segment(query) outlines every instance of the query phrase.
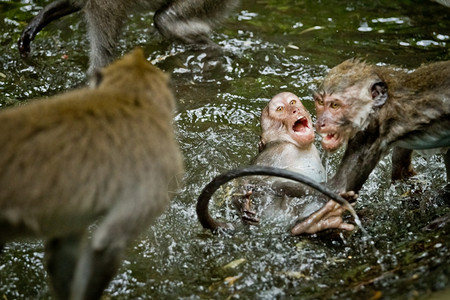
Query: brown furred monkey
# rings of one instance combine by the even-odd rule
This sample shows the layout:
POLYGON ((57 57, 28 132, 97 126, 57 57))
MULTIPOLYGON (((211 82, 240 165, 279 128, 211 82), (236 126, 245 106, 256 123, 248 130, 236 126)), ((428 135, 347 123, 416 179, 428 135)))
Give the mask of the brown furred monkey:
POLYGON ((95 88, 75 90, 49 99, 33 101, 23 106, 0 110, 0 121, 3 127, 0 136, 0 246, 11 240, 22 238, 41 238, 45 240, 45 257, 47 269, 56 299, 98 299, 118 269, 126 246, 166 209, 169 204, 169 194, 175 187, 177 176, 183 173, 182 157, 175 137, 173 123, 174 98, 168 86, 168 78, 163 72, 146 61, 142 50, 138 49, 100 71, 97 76, 98 84, 95 88), (90 232, 91 238, 87 239, 89 225, 95 222, 97 227, 90 232))
MULTIPOLYGON (((324 149, 328 151, 333 151, 345 144, 359 131, 366 128, 368 121, 368 116, 382 106, 387 99, 398 99, 398 101, 405 101, 410 98, 426 98, 431 93, 439 94, 441 89, 446 89, 445 79, 450 76, 448 69, 449 61, 420 67, 414 73, 386 66, 374 66, 355 59, 350 59, 333 68, 326 77, 321 86, 314 96, 317 115, 316 130, 323 136, 321 143, 324 149)), ((394 149, 392 157, 393 164, 391 178, 395 180, 412 176, 416 174, 411 165, 411 145, 401 149, 398 144, 394 149)), ((414 149, 421 149, 430 145, 419 145, 414 149)), ((446 160, 450 159, 450 152, 448 152, 446 160)), ((450 169, 449 164, 446 170, 450 169)))
MULTIPOLYGON (((334 120, 337 129, 344 133, 346 128, 351 128, 351 121, 359 124, 350 135, 346 151, 336 173, 329 182, 330 186, 339 192, 349 190, 358 192, 378 162, 391 146, 398 146, 404 149, 426 149, 446 147, 450 146, 450 61, 438 62, 425 65, 410 73, 399 71, 386 67, 381 67, 370 65, 358 60, 348 60, 332 69, 325 80, 322 91, 316 93, 316 101, 322 102, 333 109, 333 100, 328 105, 324 98, 333 99, 336 103, 347 111, 347 117, 342 113, 342 118, 334 120), (355 118, 350 117, 349 111, 355 113, 355 118)), ((447 169, 447 181, 450 177, 449 166, 450 165, 449 150, 444 158, 447 169)), ((320 214, 329 213, 337 206, 323 208, 315 214, 320 218, 320 214)))
MULTIPOLYGON (((273 97, 263 110, 261 116, 261 132, 260 152, 252 162, 253 166, 230 172, 217 177, 206 187, 198 199, 197 213, 202 226, 213 231, 229 227, 210 218, 208 210, 209 199, 217 188, 234 177, 239 177, 251 175, 267 175, 271 177, 258 177, 249 188, 255 185, 269 185, 278 192, 290 196, 303 196, 310 191, 306 191, 305 186, 297 183, 303 183, 345 204, 349 207, 347 202, 341 197, 327 191, 318 183, 326 181, 326 175, 317 150, 313 143, 315 138, 311 117, 309 113, 295 94, 288 92, 283 92, 273 97), (287 170, 295 172, 291 175, 283 172, 287 170), (293 180, 288 178, 282 175, 294 176, 293 180)), ((353 230, 354 226, 343 222, 341 214, 344 210, 341 206, 338 211, 324 215, 316 222, 315 218, 306 218, 291 232, 295 235, 299 231, 310 233, 332 228, 337 228, 347 230, 353 230)), ((233 200, 241 212, 245 223, 254 224, 259 222, 250 206, 252 191, 250 190, 233 200)), ((354 200, 358 196, 351 192, 340 195, 350 200, 354 200)))
POLYGON ((18 42, 19 50, 22 56, 26 56, 30 51, 30 43, 43 27, 52 21, 83 9, 88 26, 88 33, 91 46, 89 74, 96 69, 105 66, 115 58, 116 44, 122 29, 123 24, 130 13, 142 10, 148 10, 155 11, 154 20, 155 26, 165 38, 176 40, 189 44, 203 44, 217 46, 209 40, 208 35, 212 28, 223 20, 237 4, 239 0, 56 0, 45 7, 28 25, 24 30, 18 42))

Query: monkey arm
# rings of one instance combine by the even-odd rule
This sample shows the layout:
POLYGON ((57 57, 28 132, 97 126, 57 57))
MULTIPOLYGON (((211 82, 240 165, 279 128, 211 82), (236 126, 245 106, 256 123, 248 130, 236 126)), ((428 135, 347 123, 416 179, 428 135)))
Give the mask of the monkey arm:
POLYGON ((23 31, 19 39, 18 44, 19 51, 22 57, 26 57, 30 51, 30 42, 34 40, 35 36, 47 25, 52 21, 81 10, 84 6, 83 1, 59 0, 60 1, 55 1, 44 7, 39 13, 27 26, 23 31))
POLYGON ((208 208, 210 199, 216 190, 222 185, 236 178, 246 176, 261 175, 281 177, 299 182, 304 184, 322 193, 328 197, 334 200, 354 214, 356 214, 347 200, 333 192, 330 188, 326 187, 307 177, 301 174, 283 169, 271 167, 254 165, 251 166, 235 169, 219 175, 213 179, 210 183, 205 186, 197 200, 196 212, 200 222, 203 227, 212 231, 215 232, 220 229, 232 229, 226 224, 224 224, 217 221, 209 214, 208 208))
POLYGON ((378 123, 375 118, 368 127, 363 131, 359 131, 348 143, 345 153, 335 175, 330 179, 329 184, 333 189, 339 192, 352 191, 358 193, 370 174, 386 151, 387 147, 379 137, 379 128, 378 123))
POLYGON ((411 163, 413 150, 399 147, 394 147, 392 155, 392 163, 391 178, 393 181, 411 177, 417 174, 414 170, 411 163))

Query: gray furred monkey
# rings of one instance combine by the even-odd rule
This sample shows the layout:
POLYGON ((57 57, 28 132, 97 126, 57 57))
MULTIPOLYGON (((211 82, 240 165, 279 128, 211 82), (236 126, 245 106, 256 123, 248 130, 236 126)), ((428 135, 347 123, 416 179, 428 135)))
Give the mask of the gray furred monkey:
POLYGON ((115 57, 116 44, 124 23, 130 13, 145 10, 155 11, 154 20, 155 26, 165 38, 176 40, 189 44, 204 44, 217 46, 209 40, 208 35, 213 27, 222 21, 237 5, 240 0, 115 0, 57 0, 47 5, 28 25, 24 30, 18 42, 19 50, 22 56, 26 56, 30 51, 30 43, 35 37, 39 31, 52 21, 81 10, 84 14, 88 25, 88 33, 91 46, 89 73, 110 63, 115 57))
POLYGON ((0 110, 0 121, 3 127, 0 136, 0 250, 6 242, 22 238, 41 238, 45 240, 45 254, 46 266, 56 299, 98 299, 118 269, 126 246, 154 221, 169 205, 170 193, 176 186, 176 177, 183 173, 182 158, 174 133, 173 122, 174 98, 168 86, 168 76, 145 60, 142 50, 138 49, 102 70, 97 76, 98 84, 94 89, 86 88, 72 91, 49 99, 32 101, 26 105, 0 110), (91 239, 87 238, 89 226, 95 222, 96 226, 90 233, 91 239))
MULTIPOLYGON (((347 142, 346 150, 336 173, 328 183, 336 192, 349 190, 358 192, 380 160, 390 148, 394 147, 393 170, 397 170, 400 178, 410 176, 411 150, 439 149, 444 152, 444 162, 446 166, 448 182, 450 177, 450 61, 435 62, 423 65, 412 72, 397 70, 389 66, 378 66, 366 63, 357 59, 350 59, 333 68, 328 74, 319 90, 315 94, 317 116, 316 129, 325 137, 321 144, 332 150, 347 142)), ((328 205, 314 214, 318 220, 325 214, 332 213, 336 206, 328 205)), ((449 213, 445 218, 450 219, 449 213)))

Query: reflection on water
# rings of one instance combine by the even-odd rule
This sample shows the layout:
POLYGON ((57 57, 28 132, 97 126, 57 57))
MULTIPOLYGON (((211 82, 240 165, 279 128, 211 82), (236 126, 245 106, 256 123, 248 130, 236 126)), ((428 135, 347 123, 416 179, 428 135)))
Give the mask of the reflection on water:
MULTIPOLYGON (((446 180, 442 158, 414 156, 414 165, 419 174, 408 182, 390 183, 390 158, 386 157, 373 172, 362 190, 355 208, 371 238, 367 240, 362 232, 322 234, 310 237, 290 237, 288 229, 295 220, 290 209, 273 205, 278 200, 268 196, 258 199, 262 215, 260 226, 247 228, 240 224, 234 210, 230 209, 228 186, 217 192, 211 206, 213 215, 235 223, 236 233, 230 236, 214 236, 202 229, 195 214, 195 201, 203 186, 216 175, 226 170, 247 164, 257 151, 260 112, 272 96, 282 91, 292 91, 302 98, 306 107, 314 114, 311 94, 329 68, 350 57, 359 56, 372 63, 392 64, 411 69, 425 62, 449 59, 450 9, 429 1, 327 1, 265 0, 245 2, 213 38, 224 50, 223 54, 216 56, 159 40, 151 25, 151 13, 134 16, 120 42, 120 51, 124 52, 139 44, 159 67, 171 73, 178 104, 176 119, 179 140, 186 159, 185 185, 175 198, 169 210, 131 247, 120 271, 107 290, 113 299, 147 298, 218 298, 300 298, 304 299, 333 298, 371 299, 386 298, 416 299, 450 286, 450 226, 428 232, 421 230, 434 219, 449 212, 449 195, 442 192, 446 180)), ((46 1, 0 1, 0 42, 3 48, 0 58, 0 104, 4 106, 20 104, 30 98, 49 96, 84 83, 88 57, 85 27, 80 15, 69 16, 51 25, 36 38, 31 57, 25 61, 19 58, 15 43, 24 25, 46 1)), ((7 299, 28 298, 48 298, 49 292, 42 264, 42 244, 38 242, 9 243, 0 259, 0 295, 7 299)), ((335 171, 340 156, 338 152, 327 159, 329 175, 335 171)), ((304 199, 293 199, 295 205, 304 205, 304 199)))

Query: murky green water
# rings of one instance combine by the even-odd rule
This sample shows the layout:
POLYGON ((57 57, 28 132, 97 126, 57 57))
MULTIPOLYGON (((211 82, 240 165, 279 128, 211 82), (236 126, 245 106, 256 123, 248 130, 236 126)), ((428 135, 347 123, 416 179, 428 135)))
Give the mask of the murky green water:
MULTIPOLYGON (((185 186, 174 200, 170 209, 131 247, 120 271, 106 291, 112 299, 224 299, 231 298, 254 299, 292 298, 309 299, 376 299, 380 298, 423 299, 437 291, 450 288, 450 226, 427 232, 420 230, 434 219, 450 211, 450 200, 441 193, 446 182, 442 157, 414 157, 414 164, 419 175, 407 182, 390 184, 390 157, 385 158, 374 171, 364 186, 356 209, 373 241, 366 241, 361 232, 303 237, 290 237, 287 229, 294 220, 289 212, 268 208, 259 227, 241 228, 232 237, 214 236, 202 229, 195 214, 195 201, 202 187, 220 172, 247 164, 257 151, 260 111, 273 95, 281 91, 291 91, 300 96, 309 110, 313 107, 311 91, 331 67, 350 57, 358 56, 374 63, 393 64, 412 69, 425 62, 450 59, 450 9, 428 1, 339 1, 247 0, 212 38, 225 50, 218 67, 201 52, 194 52, 181 45, 161 41, 151 26, 151 13, 133 16, 119 44, 121 53, 142 44, 150 60, 155 60, 160 68, 171 73, 178 102, 176 121, 187 170, 185 186), (240 259, 234 268, 224 266, 240 259)), ((69 16, 47 27, 34 42, 32 56, 25 61, 18 55, 16 41, 25 25, 47 1, 0 1, 0 106, 21 105, 31 98, 51 95, 84 84, 88 58, 85 26, 80 15, 69 16)), ((30 243, 9 243, 0 259, 0 296, 5 299, 50 298, 42 262, 42 244, 30 243)), ((232 220, 237 217, 225 207, 226 195, 225 191, 217 193, 213 209, 216 215, 232 220)), ((330 158, 329 175, 333 173, 339 160, 339 154, 330 158)))

